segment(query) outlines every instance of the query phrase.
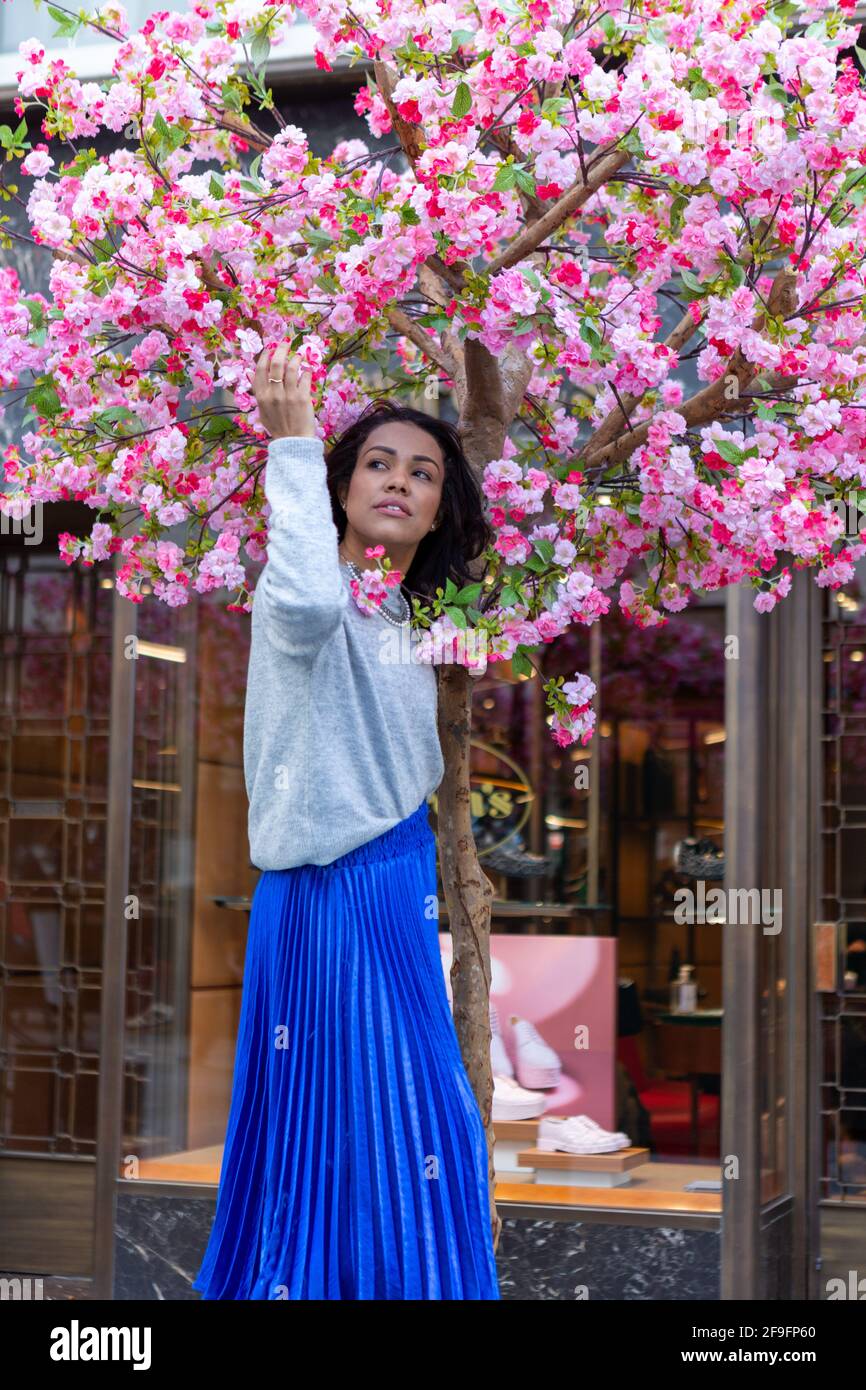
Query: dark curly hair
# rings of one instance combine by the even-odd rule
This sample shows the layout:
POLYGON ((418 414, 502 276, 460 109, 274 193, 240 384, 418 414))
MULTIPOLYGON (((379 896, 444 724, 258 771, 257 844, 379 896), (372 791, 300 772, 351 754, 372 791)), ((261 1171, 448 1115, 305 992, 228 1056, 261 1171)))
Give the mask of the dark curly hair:
POLYGON ((364 442, 373 430, 384 423, 405 422, 418 426, 434 437, 441 447, 445 468, 438 526, 419 542, 413 560, 401 586, 407 597, 416 596, 424 603, 432 601, 438 586, 444 590, 448 577, 459 587, 474 581, 467 564, 479 556, 493 541, 494 533, 485 513, 482 493, 463 450, 460 433, 456 425, 436 418, 412 407, 384 399, 370 403, 325 453, 325 458, 333 517, 341 542, 347 526, 347 517, 338 499, 338 488, 348 486, 364 442))

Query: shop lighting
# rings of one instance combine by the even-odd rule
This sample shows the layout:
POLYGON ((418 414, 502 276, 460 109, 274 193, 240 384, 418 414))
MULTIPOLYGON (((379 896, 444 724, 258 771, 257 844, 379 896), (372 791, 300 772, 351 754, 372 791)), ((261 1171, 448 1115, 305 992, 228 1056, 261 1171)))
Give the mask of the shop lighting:
POLYGON ((169 645, 137 640, 137 654, 164 660, 182 663, 186 662, 186 652, 183 648, 169 645))
POLYGON ((726 731, 723 729, 708 732, 704 737, 704 741, 705 745, 723 744, 726 740, 726 731))
POLYGON ((114 581, 108 578, 103 578, 100 582, 99 587, 103 589, 114 589, 114 581))
POLYGON ((545 825, 551 829, 561 829, 566 828, 583 829, 587 829, 587 821, 584 819, 555 815, 550 814, 545 817, 545 825))
POLYGON ((850 653, 850 660, 854 663, 861 663, 864 659, 864 652, 860 649, 856 649, 850 653))

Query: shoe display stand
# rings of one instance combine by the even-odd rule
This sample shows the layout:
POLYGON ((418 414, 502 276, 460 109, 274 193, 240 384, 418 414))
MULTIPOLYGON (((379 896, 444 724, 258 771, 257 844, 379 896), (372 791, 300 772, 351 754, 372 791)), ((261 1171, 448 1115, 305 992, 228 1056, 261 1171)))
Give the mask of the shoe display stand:
POLYGON ((542 1151, 534 1147, 538 1129, 538 1120, 495 1123, 494 1168, 497 1182, 535 1182, 555 1186, 596 1187, 617 1187, 631 1183, 631 1170, 646 1164, 650 1158, 650 1149, 642 1147, 630 1147, 610 1153, 576 1155, 571 1153, 542 1151))

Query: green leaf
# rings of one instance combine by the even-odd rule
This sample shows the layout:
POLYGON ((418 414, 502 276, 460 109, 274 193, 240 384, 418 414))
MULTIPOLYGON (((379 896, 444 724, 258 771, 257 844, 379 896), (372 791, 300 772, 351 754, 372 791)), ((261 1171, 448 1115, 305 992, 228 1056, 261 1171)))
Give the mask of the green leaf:
POLYGON ((602 334, 594 320, 590 319, 584 319, 581 324, 579 332, 581 339, 591 345, 596 345, 602 342, 602 334))
POLYGON ((542 104, 540 112, 541 116, 547 118, 558 115, 566 106, 570 105, 568 98, 564 97, 549 97, 542 104))
POLYGON ((234 428, 233 418, 223 415, 209 416, 200 433, 200 437, 210 440, 232 432, 234 428))
POLYGON ((48 13, 59 26, 52 37, 71 37, 77 34, 82 22, 78 17, 68 15, 49 4, 48 13))
POLYGON ((101 425, 112 423, 119 420, 134 420, 136 417, 134 412, 128 406, 118 405, 106 409, 100 412, 93 420, 101 425))
POLYGON ((457 30, 452 34, 452 38, 449 52, 453 54, 461 46, 470 44, 476 36, 474 31, 466 30, 457 30))
POLYGON ((731 279, 735 287, 738 288, 745 282, 746 274, 744 267, 737 261, 731 261, 731 279))
POLYGON ((501 592, 499 601, 502 607, 511 607, 516 605, 520 600, 519 593, 510 585, 506 584, 501 592))
POLYGON ((788 101, 788 96, 782 84, 774 74, 766 80, 766 85, 767 89, 772 98, 781 105, 786 105, 788 101))
POLYGON ((866 183, 866 167, 861 165, 849 172, 843 182, 836 197, 840 198, 844 197, 851 189, 856 187, 857 191, 861 191, 866 183))
POLYGON ((456 601, 463 604, 473 603, 479 597, 483 587, 481 582, 467 584, 461 588, 456 595, 456 601))
POLYGON ((211 172, 209 184, 209 191, 211 195, 216 198, 223 198, 225 194, 224 184, 220 176, 211 172))
POLYGON ((256 33, 252 42, 250 50, 251 58, 254 67, 258 67, 266 62, 270 52, 270 39, 267 31, 256 33))
POLYGON ((731 441, 727 440, 712 440, 714 451, 718 453, 725 461, 737 465, 742 463, 745 456, 743 451, 731 441))
POLYGON ((680 273, 682 281, 685 287, 695 293, 704 294, 707 290, 707 286, 703 285, 699 279, 692 272, 687 269, 682 269, 680 273))
POLYGON ((493 185, 493 190, 501 192, 508 191, 514 188, 517 181, 517 171, 513 164, 502 164, 498 170, 493 185))
POLYGON ((695 99, 706 99, 710 94, 710 89, 708 84, 702 80, 697 82, 692 86, 690 94, 695 99))
POLYGON ((116 253, 116 249, 108 235, 93 241, 96 260, 101 263, 111 260, 116 253))
POLYGON ((307 240, 318 250, 324 249, 332 246, 333 242, 331 237, 327 232, 320 228, 309 226, 304 228, 304 234, 307 240))
POLYGON ((28 309, 34 327, 41 329, 44 325, 44 307, 38 300, 25 298, 21 301, 28 309))
POLYGON ((453 580, 449 577, 446 582, 446 585, 444 593, 444 599, 446 603, 453 601, 457 594, 457 587, 453 580))
POLYGON ((230 109, 240 113, 243 110, 241 94, 235 84, 230 81, 226 81, 223 85, 221 91, 221 96, 223 104, 230 109))
POLYGON ((542 573, 546 567, 545 561, 537 555, 530 555, 524 563, 525 568, 536 574, 542 573))
POLYGON ((537 186, 534 177, 526 170, 517 167, 515 174, 517 185, 524 192, 534 196, 537 186))
POLYGON ((529 660, 518 645, 511 659, 511 664, 513 672, 519 676, 521 675, 530 676, 534 668, 529 660))
POLYGON ((549 539, 541 537, 534 542, 534 548, 543 560, 548 564, 552 561, 554 553, 554 545, 549 539))
POLYGON ((466 82, 462 81, 458 83, 452 104, 451 113, 455 118, 459 119, 467 115, 472 110, 472 96, 470 87, 466 82))
POLYGON ((445 605, 444 610, 457 627, 465 630, 467 626, 467 620, 465 612, 462 608, 451 605, 445 605))
POLYGON ((677 195, 672 200, 670 212, 671 230, 676 233, 681 230, 684 220, 684 212, 688 205, 689 200, 686 195, 677 195))
POLYGON ((26 396, 25 403, 29 406, 40 416, 47 418, 52 418, 59 413, 62 407, 60 398, 55 388, 48 383, 41 383, 34 387, 26 396))

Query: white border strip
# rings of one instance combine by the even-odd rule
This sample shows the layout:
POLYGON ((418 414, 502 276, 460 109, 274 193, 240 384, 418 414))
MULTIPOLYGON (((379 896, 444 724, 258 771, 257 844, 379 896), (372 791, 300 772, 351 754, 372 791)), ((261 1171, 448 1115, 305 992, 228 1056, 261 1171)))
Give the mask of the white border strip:
MULTIPOLYGON (((317 33, 311 24, 296 24, 288 33, 284 42, 272 47, 265 68, 265 82, 285 76, 312 75, 325 80, 329 73, 316 67, 314 53, 317 33)), ((81 82, 106 80, 111 76, 114 53, 119 44, 110 40, 102 43, 86 44, 70 43, 63 47, 46 48, 46 60, 62 59, 81 82)), ((0 105, 8 109, 19 94, 16 72, 22 69, 23 60, 18 51, 0 53, 0 105)), ((334 63, 334 71, 350 68, 349 59, 334 63)), ((367 64, 358 61, 359 76, 365 71, 367 64)), ((240 61, 238 68, 242 70, 248 66, 240 61)))

